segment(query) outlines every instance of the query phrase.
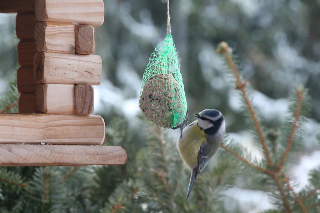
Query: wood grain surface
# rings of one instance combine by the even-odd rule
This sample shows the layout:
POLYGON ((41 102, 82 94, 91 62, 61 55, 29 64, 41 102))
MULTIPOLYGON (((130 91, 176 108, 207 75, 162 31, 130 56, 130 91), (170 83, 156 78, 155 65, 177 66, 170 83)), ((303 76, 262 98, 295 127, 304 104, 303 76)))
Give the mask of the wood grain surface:
POLYGON ((90 146, 68 145, 24 145, 4 144, 0 144, 0 166, 69 166, 92 165, 116 165, 125 164, 127 158, 126 151, 122 147, 116 146, 90 146))
POLYGON ((61 115, 33 114, 0 114, 0 144, 17 143, 32 143, 32 144, 44 142, 44 143, 61 144, 99 145, 103 143, 105 135, 105 125, 101 116, 97 116, 61 115))
POLYGON ((56 114, 75 114, 75 106, 74 89, 74 85, 58 84, 38 84, 36 88, 35 97, 36 101, 35 110, 37 113, 56 114))
POLYGON ((76 51, 77 54, 82 54, 86 55, 94 53, 95 49, 95 48, 94 27, 89 25, 76 25, 75 32, 76 51))
POLYGON ((96 85, 100 84, 102 72, 102 60, 100 56, 96 55, 75 55, 69 54, 47 53, 38 53, 35 57, 35 64, 34 68, 35 78, 37 83, 60 84, 85 84, 96 85))
POLYGON ((33 72, 33 67, 19 67, 17 71, 17 88, 20 94, 21 93, 35 93, 36 85, 33 72))
POLYGON ((36 0, 35 7, 36 17, 38 21, 57 22, 69 23, 88 24, 97 27, 102 25, 104 21, 104 5, 103 0, 36 0))
POLYGON ((75 54, 75 26, 72 24, 64 24, 43 22, 39 22, 35 25, 34 34, 36 46, 37 51, 42 52, 53 52, 62 53, 75 54))
POLYGON ((18 13, 16 17, 16 34, 19 39, 23 39, 34 40, 34 34, 36 21, 35 17, 35 13, 34 12, 32 13, 18 13))
POLYGON ((0 12, 5 13, 9 13, 26 12, 34 12, 35 10, 35 0, 0 0, 0 12))

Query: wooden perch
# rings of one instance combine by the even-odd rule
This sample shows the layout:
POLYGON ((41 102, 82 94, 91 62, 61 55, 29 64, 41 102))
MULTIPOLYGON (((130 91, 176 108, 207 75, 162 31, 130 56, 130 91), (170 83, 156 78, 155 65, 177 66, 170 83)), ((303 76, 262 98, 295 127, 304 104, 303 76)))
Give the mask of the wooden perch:
POLYGON ((35 57, 35 64, 34 68, 35 78, 37 83, 65 84, 85 84, 96 85, 100 84, 102 71, 102 60, 100 56, 96 55, 73 55, 69 54, 47 53, 38 53, 35 57))
POLYGON ((23 39, 34 40, 34 30, 36 22, 35 17, 35 13, 18 13, 16 17, 16 34, 19 39, 23 39))
POLYGON ((58 22, 71 23, 88 24, 97 27, 102 25, 104 21, 104 5, 103 0, 92 0, 88 1, 78 0, 36 0, 35 5, 36 15, 37 21, 58 22))
POLYGON ((26 94, 20 94, 18 102, 19 113, 23 114, 30 113, 35 113, 35 94, 33 93, 28 93, 26 94))
POLYGON ((94 90, 92 86, 90 85, 76 85, 75 88, 75 108, 76 114, 83 115, 88 115, 93 113, 94 107, 94 90))
POLYGON ((34 57, 37 51, 36 50, 35 43, 32 39, 32 41, 26 40, 21 40, 18 44, 18 62, 20 65, 21 66, 28 67, 32 67, 33 65, 34 57))
POLYGON ((125 164, 127 158, 126 151, 122 147, 116 146, 86 146, 68 145, 64 146, 58 145, 24 145, 2 144, 0 147, 0 166, 69 166, 92 165, 116 165, 125 164))
POLYGON ((56 23, 38 22, 36 25, 34 30, 36 47, 37 51, 42 52, 50 52, 65 53, 74 54, 75 52, 75 26, 71 24, 60 24, 56 23))
POLYGON ((76 48, 76 53, 79 54, 92 54, 95 50, 94 28, 95 27, 93 27, 89 25, 76 25, 75 32, 76 32, 75 36, 76 48))
MULTIPOLYGON (((2 114, 0 117, 0 144, 27 143, 41 143, 39 142, 64 145, 65 144, 100 145, 103 143, 105 135, 105 127, 103 119, 99 116, 89 116, 67 115, 57 115, 35 114, 26 115, 14 114, 2 114)), ((1 151, 0 152, 3 155, 1 151)))
POLYGON ((35 81, 33 71, 33 67, 20 67, 17 71, 17 88, 20 93, 35 93, 36 84, 35 81))
POLYGON ((36 90, 36 105, 35 110, 37 113, 56 114, 75 114, 74 88, 74 85, 52 84, 38 84, 36 90))
POLYGON ((9 13, 26 12, 34 12, 35 10, 35 0, 0 0, 0 12, 5 13, 9 13))

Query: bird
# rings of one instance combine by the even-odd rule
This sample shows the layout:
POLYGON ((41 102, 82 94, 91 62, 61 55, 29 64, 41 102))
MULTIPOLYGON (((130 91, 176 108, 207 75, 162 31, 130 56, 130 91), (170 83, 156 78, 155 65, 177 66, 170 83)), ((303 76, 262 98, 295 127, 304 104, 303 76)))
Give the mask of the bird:
POLYGON ((220 111, 213 109, 207 109, 195 114, 196 120, 189 124, 187 124, 188 120, 186 118, 180 126, 180 136, 178 140, 177 146, 180 156, 185 163, 191 171, 191 175, 187 193, 186 199, 188 199, 192 189, 195 178, 198 178, 208 163, 211 158, 216 152, 218 148, 223 141, 225 132, 225 121, 224 117, 220 111))

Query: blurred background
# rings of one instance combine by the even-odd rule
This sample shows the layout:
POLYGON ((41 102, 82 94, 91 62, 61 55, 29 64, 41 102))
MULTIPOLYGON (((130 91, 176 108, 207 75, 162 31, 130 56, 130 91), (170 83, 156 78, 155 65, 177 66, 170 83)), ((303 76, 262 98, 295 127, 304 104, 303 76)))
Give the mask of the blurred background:
MULTIPOLYGON (((262 159, 261 151, 255 148, 253 140, 243 114, 241 102, 221 57, 215 50, 221 41, 226 41, 236 55, 243 79, 248 79, 253 89, 249 95, 266 128, 276 129, 280 127, 288 114, 289 97, 293 95, 296 87, 302 85, 309 89, 311 100, 311 112, 306 124, 303 147, 288 171, 290 175, 296 179, 297 183, 294 187, 299 192, 308 182, 308 171, 320 165, 320 154, 317 136, 320 132, 320 0, 218 0, 171 0, 171 17, 172 33, 179 57, 190 114, 188 120, 193 120, 192 114, 207 108, 219 109, 225 116, 227 133, 231 137, 248 149, 257 160, 262 159)), ((142 77, 150 56, 156 45, 166 37, 166 0, 106 0, 105 5, 105 23, 95 31, 96 41, 96 54, 103 58, 103 73, 101 85, 95 87, 95 114, 101 115, 105 120, 110 143, 124 146, 128 153, 128 164, 122 167, 90 167, 90 180, 94 184, 86 195, 81 195, 89 202, 72 206, 79 211, 68 210, 67 212, 89 212, 106 211, 113 206, 111 196, 120 184, 130 186, 139 181, 141 169, 145 166, 139 163, 139 153, 148 146, 148 124, 144 119, 138 104, 142 77), (117 140, 115 134, 124 130, 124 134, 117 140)), ((238 179, 233 182, 232 187, 221 192, 224 196, 220 200, 219 212, 260 212, 274 207, 273 201, 268 195, 268 189, 251 187, 249 182, 238 179)), ((8 82, 15 78, 17 67, 17 39, 15 33, 15 14, 0 14, 0 93, 5 94, 8 90, 8 82)), ((13 170, 25 176, 25 181, 32 180, 36 172, 36 168, 20 169, 13 170)), ((179 131, 165 130, 169 142, 174 146, 179 131)), ((2 208, 10 211, 9 198, 2 195, 0 199, 2 208)), ((184 176, 182 189, 186 191, 189 175, 187 169, 182 166, 184 176)), ((153 205, 142 200, 138 207, 147 211, 153 205)), ((178 195, 173 200, 175 208, 182 204, 177 201, 178 195)), ((214 163, 207 170, 215 168, 214 163)), ((167 212, 159 207, 158 211, 167 212)), ((196 184, 206 184, 197 181, 196 184)))

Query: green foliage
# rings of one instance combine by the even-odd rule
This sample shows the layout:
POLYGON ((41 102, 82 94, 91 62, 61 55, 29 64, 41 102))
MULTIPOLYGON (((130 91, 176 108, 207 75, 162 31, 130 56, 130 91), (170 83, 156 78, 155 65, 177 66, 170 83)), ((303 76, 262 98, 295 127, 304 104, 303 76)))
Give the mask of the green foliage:
POLYGON ((140 151, 137 156, 137 167, 141 170, 138 175, 138 179, 144 180, 142 185, 145 191, 149 195, 148 198, 151 203, 152 203, 151 208, 157 211, 174 212, 174 208, 175 210, 173 199, 175 195, 176 191, 178 187, 179 179, 177 178, 171 178, 173 177, 177 177, 181 174, 182 164, 176 149, 174 145, 171 141, 166 141, 162 132, 160 128, 153 128, 148 132, 150 133, 148 142, 148 146, 140 151))
POLYGON ((27 189, 28 185, 28 184, 24 182, 24 178, 18 174, 15 173, 11 171, 8 171, 7 168, 0 168, 0 187, 1 193, 18 193, 22 191, 20 190, 27 189))
POLYGON ((268 210, 261 212, 264 213, 281 213, 277 210, 273 209, 269 210, 268 210))
POLYGON ((115 191, 110 196, 107 203, 106 202, 106 207, 101 210, 102 213, 107 213, 112 212, 116 210, 117 213, 136 213, 145 212, 146 208, 147 196, 146 194, 139 191, 139 189, 133 181, 132 180, 130 181, 124 182, 118 185, 115 191))
MULTIPOLYGON (((116 212, 203 212, 228 212, 229 199, 222 192, 226 189, 236 187, 263 191, 271 195, 274 207, 264 213, 276 213, 285 212, 282 199, 273 179, 244 163, 221 148, 204 172, 196 181, 190 199, 186 201, 185 196, 190 174, 181 163, 173 140, 167 136, 160 144, 155 133, 143 127, 135 128, 128 128, 128 121, 117 119, 107 119, 107 145, 121 145, 126 149, 128 156, 127 164, 123 166, 105 166, 38 168, 29 167, 0 169, 0 178, 5 177, 1 182, 0 201, 0 212, 113 212, 119 203, 119 208, 116 212), (26 189, 3 180, 8 180, 29 185, 26 189), (177 187, 172 196, 168 194, 175 189, 169 187, 177 187), (164 150, 165 156, 160 151, 164 150)), ((231 82, 232 88, 226 86, 225 76, 213 51, 213 46, 222 40, 229 41, 239 55, 236 60, 242 62, 244 79, 249 79, 252 87, 248 84, 246 90, 250 98, 253 88, 274 99, 287 97, 296 81, 305 84, 310 90, 312 108, 311 117, 319 121, 319 75, 316 70, 319 53, 318 40, 320 33, 318 26, 319 3, 315 0, 307 1, 252 1, 252 5, 239 1, 217 0, 215 1, 172 1, 173 33, 179 49, 180 60, 190 111, 195 112, 207 108, 222 109, 227 121, 228 132, 251 130, 258 148, 262 149, 256 130, 249 115, 247 107, 243 104, 243 111, 235 112, 230 106, 228 93, 234 86, 234 79, 226 79, 231 82)), ((116 86, 125 91, 124 98, 136 98, 136 94, 126 81, 126 76, 122 75, 120 65, 125 63, 141 76, 150 53, 155 43, 162 36, 157 33, 161 31, 165 13, 158 9, 164 5, 162 1, 138 1, 105 1, 106 19, 109 23, 97 29, 97 54, 103 55, 105 76, 116 86), (138 30, 142 26, 143 32, 138 30)), ((288 117, 281 125, 275 121, 268 122, 258 116, 273 162, 280 162, 291 133, 297 99, 293 95, 288 117)), ((12 74, 12 70, 16 68, 16 40, 14 36, 14 24, 11 24, 11 34, 5 34, 6 28, 1 29, 0 44, 1 71, 12 74)), ((283 174, 292 166, 305 151, 302 145, 307 142, 304 137, 303 127, 309 106, 305 106, 309 101, 306 97, 302 104, 302 116, 299 121, 283 174)), ((315 192, 319 185, 319 168, 310 172, 309 184, 297 194, 304 204, 309 213, 320 212, 319 190, 315 192)), ((265 160, 259 161, 252 158, 250 153, 237 142, 226 139, 226 144, 234 152, 260 167, 278 169, 273 165, 267 165, 265 160)), ((293 212, 302 212, 294 196, 280 177, 280 185, 293 212)), ((18 99, 18 93, 14 86, 6 94, 6 98, 1 98, 0 109, 4 108, 18 99)), ((112 117, 107 108, 102 113, 104 117, 112 117)), ((18 112, 16 106, 8 112, 18 112)), ((232 212, 241 212, 237 206, 232 212)))
POLYGON ((295 94, 291 96, 290 100, 289 111, 287 118, 282 126, 279 130, 279 137, 276 141, 277 156, 275 155, 277 162, 281 157, 286 148, 287 144, 291 136, 292 138, 292 145, 288 157, 288 162, 295 162, 297 154, 302 152, 304 148, 303 143, 307 142, 303 140, 304 132, 304 125, 307 121, 306 117, 309 115, 310 107, 310 99, 308 95, 308 90, 302 88, 302 94, 303 100, 301 100, 301 110, 297 113, 299 113, 299 117, 297 121, 297 126, 294 132, 294 135, 292 136, 292 129, 295 122, 296 113, 297 105, 299 101, 299 97, 295 94))
MULTIPOLYGON (((16 86, 17 81, 15 77, 14 79, 9 82, 9 87, 5 94, 0 98, 0 110, 2 110, 11 105, 18 102, 19 94, 18 90, 17 89, 17 84, 16 86)), ((18 112, 18 108, 17 105, 8 110, 5 112, 12 113, 16 113, 18 112)))

